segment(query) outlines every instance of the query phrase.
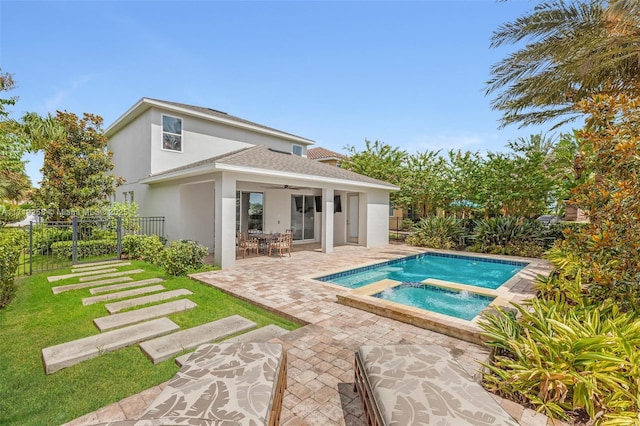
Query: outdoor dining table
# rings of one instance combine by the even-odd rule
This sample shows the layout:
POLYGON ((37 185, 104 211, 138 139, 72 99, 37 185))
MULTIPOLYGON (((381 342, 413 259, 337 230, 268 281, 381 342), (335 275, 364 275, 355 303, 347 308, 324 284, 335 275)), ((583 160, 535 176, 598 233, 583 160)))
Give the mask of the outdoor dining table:
POLYGON ((259 241, 260 249, 262 249, 265 256, 268 252, 268 246, 269 242, 276 238, 279 234, 275 233, 250 233, 249 236, 258 240, 259 241))

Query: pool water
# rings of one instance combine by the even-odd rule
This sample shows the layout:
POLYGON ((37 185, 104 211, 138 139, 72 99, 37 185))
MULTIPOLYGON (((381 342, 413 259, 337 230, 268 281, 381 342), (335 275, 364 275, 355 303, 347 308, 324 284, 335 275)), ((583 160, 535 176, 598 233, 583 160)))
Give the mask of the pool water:
POLYGON ((397 280, 404 283, 421 282, 426 279, 431 278, 495 290, 528 264, 524 262, 496 260, 476 257, 433 253, 425 253, 371 266, 322 277, 316 279, 350 288, 358 288, 385 279, 397 280))
POLYGON ((375 294, 374 297, 447 315, 466 320, 471 320, 489 305, 493 301, 493 297, 485 296, 464 291, 451 290, 429 285, 421 284, 412 284, 406 283, 396 287, 385 289, 383 292, 375 294))

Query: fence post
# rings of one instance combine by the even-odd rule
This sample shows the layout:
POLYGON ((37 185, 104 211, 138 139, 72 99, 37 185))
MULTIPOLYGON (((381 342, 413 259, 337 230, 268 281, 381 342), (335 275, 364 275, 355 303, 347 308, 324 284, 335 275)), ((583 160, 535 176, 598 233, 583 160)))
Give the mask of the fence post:
POLYGON ((117 241, 117 258, 120 259, 122 251, 122 217, 118 215, 117 220, 117 227, 116 231, 117 241))
POLYGON ((29 237, 29 275, 32 275, 33 265, 33 221, 30 221, 29 230, 30 228, 29 237))
POLYGON ((72 219, 72 264, 77 264, 78 258, 78 219, 75 215, 72 219))

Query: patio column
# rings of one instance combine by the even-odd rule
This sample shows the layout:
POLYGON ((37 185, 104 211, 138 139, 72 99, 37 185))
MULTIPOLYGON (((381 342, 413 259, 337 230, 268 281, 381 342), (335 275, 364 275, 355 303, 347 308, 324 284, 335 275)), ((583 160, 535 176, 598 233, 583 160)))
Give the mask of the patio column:
POLYGON ((215 178, 215 210, 214 214, 215 222, 215 241, 214 256, 215 264, 223 269, 235 266, 236 245, 235 238, 236 226, 235 222, 236 218, 236 178, 228 174, 222 173, 215 178))
POLYGON ((334 244, 333 238, 334 230, 334 188, 323 188, 322 193, 323 204, 322 213, 321 249, 323 253, 332 253, 334 244))

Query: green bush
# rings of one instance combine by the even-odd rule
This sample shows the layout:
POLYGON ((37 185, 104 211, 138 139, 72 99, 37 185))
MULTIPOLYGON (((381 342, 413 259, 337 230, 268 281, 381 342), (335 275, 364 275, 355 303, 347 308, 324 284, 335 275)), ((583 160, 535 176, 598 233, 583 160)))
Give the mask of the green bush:
POLYGON ((122 253, 131 259, 145 260, 151 263, 159 264, 161 259, 161 254, 164 249, 164 244, 157 235, 125 235, 122 240, 122 253))
POLYGON ((33 241, 33 250, 34 254, 47 254, 51 253, 51 244, 62 241, 71 241, 72 237, 72 231, 71 227, 64 227, 47 226, 43 224, 34 224, 32 235, 33 241))
POLYGON ((461 245, 461 238, 464 234, 464 228, 461 220, 451 216, 444 217, 438 216, 434 216, 426 218, 421 218, 419 222, 412 227, 412 234, 407 237, 406 241, 407 245, 445 249, 452 249, 461 245))
POLYGON ((0 232, 0 309, 8 304, 14 296, 16 289, 14 280, 16 271, 18 267, 21 252, 26 246, 27 238, 25 232, 0 232))
POLYGON ((185 275, 190 271, 198 269, 204 265, 203 261, 208 252, 207 248, 200 245, 193 241, 173 241, 169 247, 162 252, 161 266, 171 275, 185 275))
POLYGON ((493 254, 534 257, 539 257, 562 235, 556 227, 546 227, 536 220, 497 216, 492 218, 477 220, 470 238, 473 243, 467 248, 471 251, 493 254))
MULTIPOLYGON (((503 397, 516 401, 526 400, 550 417, 567 419, 567 411, 583 411, 592 419, 597 419, 596 424, 638 424, 638 397, 640 390, 640 320, 631 314, 620 312, 617 306, 600 307, 584 305, 568 299, 559 298, 555 300, 547 299, 534 299, 522 306, 517 306, 518 315, 502 310, 486 314, 480 324, 484 331, 488 346, 493 348, 492 364, 486 364, 485 385, 489 390, 503 397)), ((578 293, 572 290, 566 293, 574 296, 578 293)))
MULTIPOLYGON (((79 258, 98 256, 110 254, 116 254, 117 250, 117 241, 114 239, 103 239, 101 240, 84 240, 78 241, 77 254, 79 258)), ((72 241, 62 241, 51 244, 51 250, 54 256, 70 259, 72 258, 72 241)))

